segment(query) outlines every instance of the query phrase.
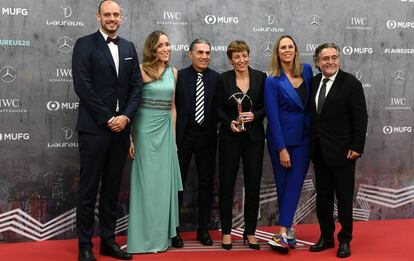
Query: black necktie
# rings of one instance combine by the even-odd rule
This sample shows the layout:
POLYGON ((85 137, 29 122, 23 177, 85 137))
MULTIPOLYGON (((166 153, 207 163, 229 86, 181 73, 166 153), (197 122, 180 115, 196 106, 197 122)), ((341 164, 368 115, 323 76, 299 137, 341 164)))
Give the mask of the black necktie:
POLYGON ((318 101, 318 113, 320 114, 322 110, 325 101, 326 93, 326 83, 330 80, 329 78, 325 78, 324 80, 323 78, 323 82, 319 92, 318 101))
POLYGON ((116 45, 117 45, 119 41, 119 37, 111 38, 112 37, 107 37, 106 42, 108 45, 111 41, 112 42, 116 45))

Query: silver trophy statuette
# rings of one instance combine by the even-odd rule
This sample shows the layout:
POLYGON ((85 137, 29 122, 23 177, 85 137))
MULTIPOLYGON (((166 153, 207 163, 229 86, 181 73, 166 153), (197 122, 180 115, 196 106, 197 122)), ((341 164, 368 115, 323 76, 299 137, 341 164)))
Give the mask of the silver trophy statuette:
POLYGON ((237 93, 235 93, 229 97, 229 101, 230 99, 234 99, 236 101, 237 105, 238 117, 236 118, 237 124, 237 129, 241 131, 245 131, 246 129, 243 119, 243 117, 239 115, 244 111, 243 110, 243 101, 247 98, 248 102, 249 100, 250 109, 247 111, 251 111, 252 107, 252 102, 249 96, 243 93, 239 92, 237 93))

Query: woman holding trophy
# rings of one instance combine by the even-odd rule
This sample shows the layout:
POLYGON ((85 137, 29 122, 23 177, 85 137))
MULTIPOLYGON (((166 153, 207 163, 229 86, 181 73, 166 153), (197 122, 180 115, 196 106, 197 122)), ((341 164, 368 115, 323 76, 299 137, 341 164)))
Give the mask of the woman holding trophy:
POLYGON ((243 40, 236 40, 229 44, 227 50, 227 56, 234 69, 220 74, 217 97, 217 112, 221 125, 219 133, 219 201, 222 235, 222 248, 229 250, 232 248, 231 230, 232 226, 232 213, 234 188, 241 158, 243 162, 243 168, 245 192, 245 199, 244 214, 245 228, 243 236, 245 243, 246 239, 251 249, 261 249, 254 235, 256 228, 259 205, 259 195, 262 172, 264 145, 265 136, 263 122, 265 115, 263 102, 264 82, 266 78, 266 74, 249 67, 249 48, 243 40))

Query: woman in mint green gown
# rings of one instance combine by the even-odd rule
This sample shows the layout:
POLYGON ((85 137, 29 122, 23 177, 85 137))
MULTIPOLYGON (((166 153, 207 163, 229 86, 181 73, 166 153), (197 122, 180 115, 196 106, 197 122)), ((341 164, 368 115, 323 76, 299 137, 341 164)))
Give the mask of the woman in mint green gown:
POLYGON ((176 69, 168 64, 171 50, 167 35, 160 31, 155 31, 148 36, 144 48, 144 60, 141 68, 144 84, 141 103, 134 120, 131 136, 130 156, 134 159, 132 163, 130 191, 129 217, 127 251, 133 253, 163 252, 171 245, 171 238, 176 236, 176 229, 179 223, 178 193, 182 188, 181 178, 175 140, 175 120, 176 116, 174 98, 176 73, 176 69))

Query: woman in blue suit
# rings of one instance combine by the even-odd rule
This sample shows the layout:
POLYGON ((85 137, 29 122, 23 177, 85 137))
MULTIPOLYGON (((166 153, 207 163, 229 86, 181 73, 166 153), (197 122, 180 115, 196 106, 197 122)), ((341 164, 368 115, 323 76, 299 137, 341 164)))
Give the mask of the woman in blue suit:
POLYGON ((309 151, 308 153, 310 116, 307 105, 309 101, 310 90, 313 73, 310 64, 301 64, 298 54, 297 45, 291 36, 286 35, 279 38, 275 45, 269 70, 269 75, 265 82, 265 109, 268 119, 267 136, 267 144, 273 167, 276 186, 279 210, 279 217, 278 224, 280 228, 278 233, 274 235, 268 243, 276 250, 285 253, 296 246, 296 240, 292 226, 293 219, 300 196, 302 187, 309 165, 309 151))

